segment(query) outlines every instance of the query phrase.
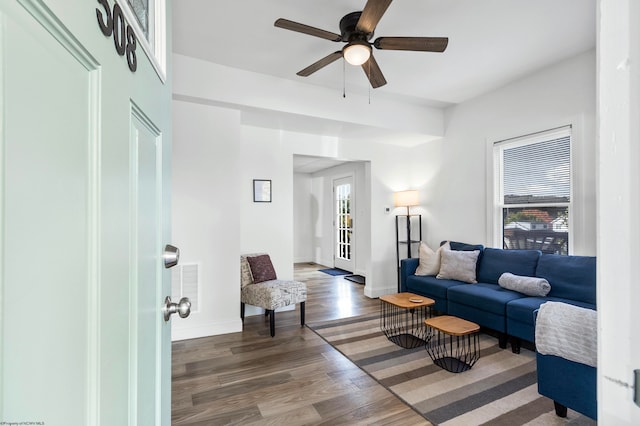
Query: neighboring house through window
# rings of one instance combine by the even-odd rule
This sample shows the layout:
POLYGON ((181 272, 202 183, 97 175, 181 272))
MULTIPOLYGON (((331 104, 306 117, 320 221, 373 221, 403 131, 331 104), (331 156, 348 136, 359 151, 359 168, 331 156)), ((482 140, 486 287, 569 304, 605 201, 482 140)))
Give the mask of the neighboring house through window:
POLYGON ((571 226, 571 126, 567 126, 517 138, 497 142, 493 145, 495 174, 495 210, 494 225, 496 242, 506 249, 536 249, 546 253, 569 254, 571 226))

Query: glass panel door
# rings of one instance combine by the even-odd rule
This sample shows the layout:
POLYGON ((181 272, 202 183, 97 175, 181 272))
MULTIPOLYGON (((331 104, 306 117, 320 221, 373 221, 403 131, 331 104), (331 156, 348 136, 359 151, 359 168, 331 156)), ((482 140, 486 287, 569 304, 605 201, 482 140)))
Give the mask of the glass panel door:
POLYGON ((337 268, 353 271, 353 223, 353 216, 352 177, 339 179, 334 181, 334 208, 335 216, 334 220, 335 226, 335 239, 334 266, 337 268))

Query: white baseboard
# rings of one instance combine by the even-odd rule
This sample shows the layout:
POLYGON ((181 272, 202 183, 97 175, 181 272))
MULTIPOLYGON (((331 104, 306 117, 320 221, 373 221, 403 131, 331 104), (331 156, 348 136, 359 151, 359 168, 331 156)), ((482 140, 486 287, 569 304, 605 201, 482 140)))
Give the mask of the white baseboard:
POLYGON ((389 287, 388 288, 376 289, 374 292, 369 285, 365 285, 364 291, 364 295, 371 298, 378 298, 385 295, 390 294, 394 294, 398 292, 397 290, 397 286, 389 287))
POLYGON ((330 259, 321 259, 315 262, 316 263, 320 265, 324 266, 328 268, 333 268, 334 266, 334 261, 331 257, 330 259))
POLYGON ((177 341, 225 334, 237 332, 242 332, 242 322, 240 318, 236 320, 221 322, 214 322, 206 324, 201 324, 193 327, 172 329, 172 341, 177 341))

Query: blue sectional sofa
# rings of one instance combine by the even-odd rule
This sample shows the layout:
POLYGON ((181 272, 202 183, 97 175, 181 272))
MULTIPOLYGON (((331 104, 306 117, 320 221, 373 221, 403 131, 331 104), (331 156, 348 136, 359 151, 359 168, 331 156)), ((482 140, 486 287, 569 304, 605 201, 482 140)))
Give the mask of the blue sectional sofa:
MULTIPOLYGON (((548 301, 562 302, 589 309, 596 310, 596 258, 588 256, 567 256, 543 253, 536 250, 505 250, 454 242, 450 242, 451 250, 480 250, 476 268, 477 283, 471 284, 455 280, 439 279, 434 276, 420 276, 414 275, 420 260, 416 258, 401 260, 401 291, 413 293, 435 299, 435 310, 476 322, 481 326, 498 332, 500 347, 505 348, 510 335, 513 353, 519 353, 521 339, 535 344, 535 317, 541 305, 548 301), (516 275, 543 278, 549 282, 551 289, 545 297, 530 296, 500 287, 498 280, 505 271, 516 275)), ((555 356, 536 353, 539 394, 553 399, 557 415, 565 417, 568 407, 597 420, 596 403, 596 368, 555 356)))
POLYGON ((477 283, 470 284, 455 280, 439 279, 434 276, 416 276, 415 272, 419 262, 417 258, 405 259, 401 260, 401 291, 410 292, 435 299, 435 310, 475 322, 481 326, 498 332, 500 347, 505 348, 510 335, 514 353, 519 353, 521 339, 533 343, 535 339, 534 313, 545 301, 556 301, 596 310, 596 258, 589 256, 568 256, 543 253, 537 250, 504 250, 450 241, 451 250, 479 250, 480 254, 476 266, 477 283), (535 297, 503 288, 498 283, 498 278, 506 272, 522 276, 545 278, 551 286, 550 292, 545 297, 535 297))

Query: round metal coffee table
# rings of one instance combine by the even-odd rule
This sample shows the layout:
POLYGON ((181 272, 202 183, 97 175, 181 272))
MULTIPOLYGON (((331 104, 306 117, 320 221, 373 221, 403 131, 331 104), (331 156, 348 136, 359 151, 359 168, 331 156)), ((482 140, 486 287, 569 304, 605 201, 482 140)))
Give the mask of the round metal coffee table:
POLYGON ((435 304, 435 301, 429 298, 410 293, 399 293, 382 296, 380 298, 380 328, 388 339, 399 346, 409 349, 424 346, 428 339, 426 327, 424 325, 424 321, 431 316, 431 306, 435 304))

